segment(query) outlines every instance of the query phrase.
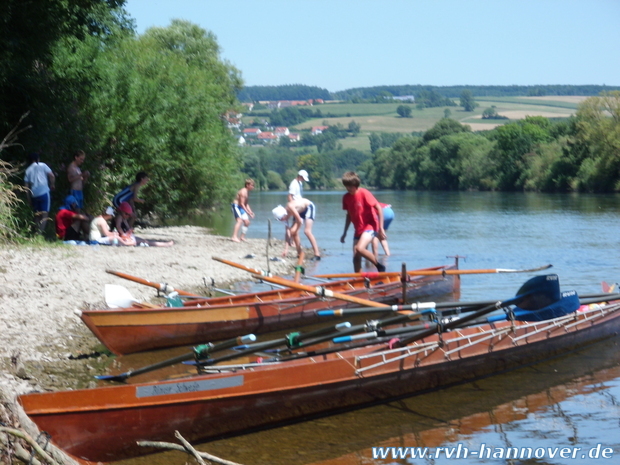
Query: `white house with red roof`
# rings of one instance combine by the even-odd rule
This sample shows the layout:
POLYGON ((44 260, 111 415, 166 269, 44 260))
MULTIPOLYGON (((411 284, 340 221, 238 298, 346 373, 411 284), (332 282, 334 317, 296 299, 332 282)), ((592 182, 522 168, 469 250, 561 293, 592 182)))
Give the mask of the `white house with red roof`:
POLYGON ((264 131, 266 132, 262 132, 257 136, 258 140, 260 140, 267 143, 271 143, 275 142, 279 139, 278 138, 274 133, 269 131, 264 131))
POLYGON ((316 135, 324 133, 322 132, 328 129, 328 126, 315 126, 317 127, 312 127, 311 132, 312 135, 316 135))
POLYGON ((247 137, 255 137, 259 136, 262 132, 259 128, 247 128, 243 129, 243 135, 247 137))
POLYGON ((274 131, 274 134, 279 138, 284 136, 288 136, 290 133, 288 127, 276 127, 274 131))

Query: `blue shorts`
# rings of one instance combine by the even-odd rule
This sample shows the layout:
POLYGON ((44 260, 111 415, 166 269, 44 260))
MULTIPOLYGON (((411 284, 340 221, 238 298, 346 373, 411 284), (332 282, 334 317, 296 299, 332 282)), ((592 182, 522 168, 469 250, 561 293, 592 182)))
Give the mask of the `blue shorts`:
POLYGON ((383 225, 384 230, 388 230, 389 226, 394 218, 394 212, 390 205, 382 209, 383 211, 384 222, 383 225))
POLYGON ((117 194, 114 196, 113 201, 112 200, 114 206, 118 208, 122 202, 129 202, 129 200, 133 198, 134 194, 131 190, 130 187, 132 186, 127 186, 117 194))
POLYGON ((242 207, 235 203, 232 203, 231 206, 232 211, 235 219, 240 218, 243 220, 249 220, 249 217, 247 213, 242 207))
POLYGON ((70 195, 74 196, 77 201, 78 205, 80 209, 83 209, 84 201, 83 191, 81 190, 70 190, 70 195))
POLYGON ((49 192, 38 197, 34 197, 31 199, 33 210, 36 212, 45 212, 49 213, 51 205, 51 197, 49 192))
POLYGON ((315 220, 316 208, 315 206, 311 201, 307 208, 304 212, 300 213, 300 217, 303 219, 308 220, 315 220))

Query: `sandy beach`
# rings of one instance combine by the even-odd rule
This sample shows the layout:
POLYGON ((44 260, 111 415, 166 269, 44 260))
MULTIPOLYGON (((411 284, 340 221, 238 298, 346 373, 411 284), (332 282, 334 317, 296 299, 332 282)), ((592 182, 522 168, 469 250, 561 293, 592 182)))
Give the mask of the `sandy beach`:
MULTIPOLYGON (((56 245, 47 247, 25 246, 1 246, 0 251, 0 401, 0 417, 9 415, 3 409, 13 410, 15 395, 36 390, 53 390, 73 387, 57 374, 59 370, 79 370, 94 362, 93 357, 108 358, 93 352, 99 343, 77 316, 75 311, 88 308, 106 308, 104 297, 104 284, 123 285, 136 299, 155 302, 157 291, 153 288, 122 279, 107 273, 108 268, 159 283, 167 283, 177 288, 201 294, 207 292, 204 277, 210 283, 213 277, 216 287, 227 288, 235 281, 250 280, 249 273, 213 260, 213 255, 263 270, 267 269, 267 240, 250 238, 247 242, 236 243, 225 237, 211 235, 207 229, 191 226, 145 229, 136 231, 137 236, 152 239, 173 239, 176 245, 170 247, 128 247, 56 245)), ((269 262, 270 271, 280 274, 291 274, 296 259, 291 253, 284 261, 269 262)), ((277 256, 282 249, 283 241, 271 240, 269 257, 277 256)))

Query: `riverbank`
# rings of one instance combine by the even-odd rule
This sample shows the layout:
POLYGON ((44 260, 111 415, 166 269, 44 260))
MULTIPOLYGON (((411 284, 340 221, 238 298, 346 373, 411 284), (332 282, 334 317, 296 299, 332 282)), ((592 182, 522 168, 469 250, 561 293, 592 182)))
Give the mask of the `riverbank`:
MULTIPOLYGON (((10 410, 15 396, 26 392, 77 388, 76 380, 80 376, 62 376, 68 373, 88 373, 108 363, 109 359, 99 342, 82 323, 74 310, 93 308, 105 308, 104 284, 116 284, 124 286, 136 299, 150 301, 156 299, 156 290, 106 273, 108 269, 119 271, 159 283, 167 283, 177 288, 201 294, 207 292, 203 278, 213 278, 217 287, 225 288, 237 281, 250 280, 249 273, 212 260, 213 255, 259 269, 267 269, 266 255, 267 241, 262 239, 250 239, 246 242, 234 243, 228 238, 209 234, 208 229, 192 226, 144 229, 136 232, 140 237, 159 240, 171 239, 176 243, 171 247, 127 247, 54 245, 48 246, 3 246, 0 250, 0 399, 10 410)), ((295 261, 292 251, 284 261, 270 262, 270 271, 285 275, 292 272, 295 261)), ((272 240, 270 247, 270 256, 275 256, 282 248, 282 241, 272 240)))

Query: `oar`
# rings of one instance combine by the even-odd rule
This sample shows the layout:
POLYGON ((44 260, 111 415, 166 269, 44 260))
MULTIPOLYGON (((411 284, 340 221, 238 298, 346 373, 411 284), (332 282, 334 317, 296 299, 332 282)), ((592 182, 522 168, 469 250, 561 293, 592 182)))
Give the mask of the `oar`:
POLYGON ((368 313, 389 312, 414 311, 433 308, 438 309, 444 308, 457 310, 462 308, 481 307, 497 301, 480 301, 478 302, 443 302, 439 303, 433 302, 420 302, 404 305, 391 305, 383 308, 373 307, 344 308, 329 310, 319 310, 316 312, 318 316, 335 316, 340 317, 368 313))
MULTIPOLYGON (((487 306, 496 302, 496 300, 486 300, 484 301, 469 301, 463 302, 459 301, 443 302, 420 302, 404 305, 391 305, 384 308, 369 307, 344 308, 328 310, 320 310, 316 311, 317 316, 337 317, 351 316, 368 313, 396 312, 405 311, 414 311, 427 308, 444 309, 441 313, 442 316, 446 316, 461 313, 461 311, 472 311, 472 308, 487 306)), ((589 294, 580 296, 580 301, 581 305, 585 305, 610 300, 616 300, 620 299, 620 294, 600 294, 589 294)))
POLYGON ((329 340, 334 336, 334 332, 341 333, 343 328, 349 328, 351 323, 345 322, 337 325, 319 329, 308 333, 291 333, 282 338, 239 347, 237 352, 199 362, 198 365, 203 366, 210 366, 221 362, 226 361, 269 349, 285 345, 291 348, 297 348, 303 346, 302 342, 325 334, 329 334, 329 340))
POLYGON ((106 270, 107 273, 141 284, 152 287, 166 294, 175 291, 180 295, 192 297, 197 297, 195 294, 173 288, 173 287, 165 283, 155 283, 148 280, 120 272, 115 271, 111 270, 106 270))
POLYGON ((254 275, 256 279, 260 279, 269 282, 286 286, 294 289, 306 291, 314 294, 320 297, 329 297, 366 306, 383 308, 388 307, 388 305, 357 297, 332 291, 321 286, 317 287, 309 286, 282 278, 276 277, 258 276, 254 275))
MULTIPOLYGON (((348 323, 342 323, 333 327, 322 328, 308 333, 292 333, 282 338, 271 341, 260 342, 239 347, 240 351, 217 358, 197 363, 201 366, 208 366, 243 356, 285 345, 292 349, 314 345, 331 340, 336 337, 341 337, 354 334, 371 329, 376 330, 382 327, 405 322, 405 321, 417 319, 432 311, 426 311, 419 313, 413 313, 405 315, 400 315, 383 320, 379 320, 358 325, 352 326, 348 323)), ((416 329, 429 327, 425 324, 416 328, 416 329)))
POLYGON ((251 273, 262 276, 271 276, 271 273, 256 269, 248 267, 244 265, 231 261, 217 257, 212 257, 212 259, 217 261, 251 273))
POLYGON ((128 289, 124 287, 119 285, 109 284, 105 284, 104 291, 104 298, 106 303, 109 308, 126 308, 131 306, 136 303, 139 303, 140 301, 134 298, 131 294, 128 289))
POLYGON ((447 331, 458 327, 462 327, 470 322, 474 322, 489 313, 513 305, 520 305, 529 309, 534 310, 542 308, 550 303, 559 301, 561 298, 558 276, 554 275, 549 275, 535 276, 522 285, 515 297, 489 305, 477 311, 469 313, 458 319, 416 334, 399 341, 399 346, 405 346, 420 339, 427 337, 440 331, 447 331))
POLYGON ((173 365, 194 358, 204 358, 210 353, 232 348, 237 345, 255 341, 257 336, 250 334, 214 344, 210 343, 194 347, 193 351, 164 361, 141 368, 123 373, 118 375, 99 375, 94 377, 100 380, 115 381, 123 381, 131 377, 173 365))
MULTIPOLYGON (((408 276, 435 276, 454 275, 477 274, 510 273, 523 273, 536 272, 548 269, 553 266, 549 264, 540 267, 528 269, 482 269, 460 270, 414 270, 406 272, 408 276)), ((396 277, 401 276, 401 272, 365 272, 361 273, 354 273, 332 274, 315 275, 315 277, 321 278, 332 279, 357 278, 362 277, 368 278, 389 277, 396 277)))

